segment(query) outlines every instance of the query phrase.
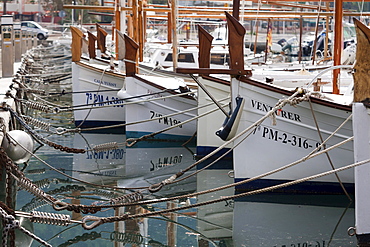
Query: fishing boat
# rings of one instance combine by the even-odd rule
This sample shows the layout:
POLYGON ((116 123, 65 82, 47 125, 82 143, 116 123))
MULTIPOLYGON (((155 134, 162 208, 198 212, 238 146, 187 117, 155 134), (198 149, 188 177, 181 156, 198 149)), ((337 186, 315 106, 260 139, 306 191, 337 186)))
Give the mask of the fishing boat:
MULTIPOLYGON (((340 95, 329 92, 323 92, 317 87, 304 87, 304 94, 309 97, 298 104, 293 102, 297 97, 289 98, 296 92, 290 89, 256 81, 247 77, 231 78, 232 99, 242 97, 245 101, 242 116, 240 120, 238 129, 239 133, 253 126, 247 137, 242 135, 234 141, 234 175, 237 182, 251 179, 252 181, 241 185, 236 189, 256 189, 271 186, 312 176, 353 163, 353 144, 350 138, 352 136, 351 107, 353 96, 349 87, 347 92, 342 91, 340 95), (322 155, 307 159, 301 160, 312 152, 316 152, 334 146, 342 141, 344 144, 322 155), (274 108, 278 103, 285 99, 293 99, 282 108, 274 108), (268 112, 272 113, 272 118, 259 122, 268 112), (325 140, 332 135, 331 139, 325 140), (325 145, 320 145, 325 141, 325 145)), ((317 178, 278 189, 283 191, 309 193, 343 193, 344 189, 353 192, 353 170, 348 170, 340 173, 317 178)), ((229 17, 230 22, 236 29, 241 26, 235 18, 229 17)))
MULTIPOLYGON (((299 94, 294 87, 284 87, 263 81, 255 80, 250 73, 245 72, 242 56, 237 52, 242 49, 237 45, 242 45, 245 31, 243 27, 236 18, 226 13, 231 39, 229 44, 230 54, 230 69, 228 73, 231 77, 230 89, 233 109, 237 109, 237 103, 242 99, 245 103, 238 109, 241 109, 239 121, 235 121, 234 125, 229 128, 237 128, 235 138, 230 131, 219 136, 225 141, 230 140, 234 142, 232 146, 235 182, 239 182, 236 190, 253 190, 293 181, 318 174, 353 163, 353 144, 350 138, 352 134, 351 110, 352 96, 351 92, 352 88, 349 84, 347 89, 341 88, 341 95, 322 91, 322 85, 307 85, 299 94), (300 164, 293 163, 314 152, 332 147, 341 142, 345 143, 323 155, 308 159, 304 159, 300 164), (274 108, 280 101, 290 100, 284 108, 274 108), (293 94, 307 97, 299 103, 296 101, 299 97, 290 98, 293 94), (332 137, 322 145, 321 144, 333 133, 332 137), (269 113, 271 118, 266 117, 269 113)), ((288 192, 311 193, 343 193, 343 189, 353 192, 353 170, 348 170, 340 173, 313 179, 286 187, 282 186, 279 191, 288 192)), ((179 72, 206 74, 219 73, 210 69, 178 69, 179 72)))
MULTIPOLYGON (((74 94, 73 95, 73 104, 75 108, 74 115, 74 119, 76 127, 81 128, 94 128, 105 127, 110 125, 125 124, 125 118, 124 107, 117 96, 117 92, 122 88, 125 80, 125 74, 111 67, 109 63, 98 63, 91 54, 91 50, 95 53, 95 43, 93 49, 89 48, 91 60, 81 59, 84 39, 84 33, 78 28, 70 26, 73 37, 72 44, 72 82, 74 94)), ((113 131, 124 131, 124 127, 110 129, 113 131)))
MULTIPOLYGON (((128 104, 126 106, 126 134, 128 138, 135 138, 154 133, 156 134, 151 137, 162 139, 183 139, 184 141, 195 135, 196 131, 196 123, 195 119, 197 102, 196 97, 196 92, 190 89, 183 80, 176 78, 142 75, 136 74, 136 64, 126 61, 126 76, 125 84, 117 95, 128 104), (195 121, 185 122, 193 118, 195 121)), ((136 57, 138 46, 132 39, 125 35, 126 56, 129 52, 131 57, 136 57)))

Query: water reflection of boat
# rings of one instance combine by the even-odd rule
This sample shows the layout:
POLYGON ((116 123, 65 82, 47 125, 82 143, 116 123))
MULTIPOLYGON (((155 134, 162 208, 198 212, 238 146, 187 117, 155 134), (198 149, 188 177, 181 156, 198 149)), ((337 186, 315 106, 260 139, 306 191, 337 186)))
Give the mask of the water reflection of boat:
MULTIPOLYGON (((172 142, 144 141, 146 142, 141 142, 134 146, 126 149, 126 174, 125 178, 118 181, 118 186, 123 187, 143 187, 158 183, 166 179, 194 163, 194 157, 195 147, 194 145, 187 148, 183 147, 181 142, 172 142)), ((178 194, 182 194, 194 192, 196 189, 196 178, 195 176, 172 185, 163 187, 158 193, 166 196, 178 194)), ((192 173, 193 170, 189 171, 182 176, 192 173)))
MULTIPOLYGON (((233 220, 233 200, 222 202, 212 204, 205 207, 199 207, 197 210, 197 219, 198 217, 197 225, 199 232, 208 238, 214 241, 226 243, 232 242, 233 220)), ((232 183, 233 179, 228 176, 228 170, 224 169, 207 169, 197 174, 197 190, 198 192, 216 188, 225 185, 232 183)), ((232 187, 227 189, 197 196, 197 203, 205 202, 217 198, 224 196, 229 196, 234 194, 234 187, 232 187)), ((227 246, 233 246, 228 244, 227 246)))
MULTIPOLYGON (((85 133, 83 134, 76 134, 74 138, 74 147, 85 148, 87 152, 83 154, 74 154, 73 159, 73 167, 72 176, 83 180, 89 182, 101 184, 116 184, 120 187, 127 187, 131 188, 144 187, 160 182, 183 169, 191 165, 194 161, 193 152, 196 150, 194 144, 187 148, 183 147, 181 142, 146 141, 140 142, 132 147, 125 148, 126 135, 120 134, 85 133), (93 151, 94 147, 101 144, 116 142, 119 147, 113 150, 97 151, 93 151)), ((195 191, 195 177, 182 181, 180 185, 186 185, 183 193, 195 191)), ((180 193, 178 192, 170 192, 175 189, 170 186, 167 188, 163 188, 163 191, 169 190, 165 193, 180 193)))
POLYGON ((278 194, 264 194, 260 195, 247 197, 234 202, 234 216, 233 229, 236 229, 233 234, 234 246, 315 246, 319 247, 328 246, 355 246, 356 239, 351 237, 346 234, 349 227, 354 225, 354 207, 348 207, 350 203, 347 197, 338 195, 300 195, 278 194))
POLYGON ((73 159, 73 167, 72 176, 88 182, 103 184, 115 183, 116 180, 126 175, 125 166, 125 147, 120 147, 114 150, 98 151, 91 151, 97 145, 111 142, 124 143, 126 139, 124 134, 102 134, 90 133, 88 134, 76 134, 74 137, 74 147, 83 148, 87 150, 85 154, 74 154, 73 159))

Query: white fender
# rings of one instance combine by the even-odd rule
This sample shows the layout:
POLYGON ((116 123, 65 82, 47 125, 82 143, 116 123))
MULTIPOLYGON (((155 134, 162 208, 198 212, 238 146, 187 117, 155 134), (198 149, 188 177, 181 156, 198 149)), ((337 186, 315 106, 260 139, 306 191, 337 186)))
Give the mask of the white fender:
POLYGON ((2 143, 2 146, 9 157, 10 158, 12 159, 14 163, 19 164, 23 163, 27 161, 28 161, 31 156, 31 154, 24 149, 26 149, 32 152, 34 147, 34 143, 32 137, 27 133, 21 130, 13 130, 6 133, 11 137, 4 136, 2 143), (17 143, 19 143, 24 147, 22 147, 17 143))

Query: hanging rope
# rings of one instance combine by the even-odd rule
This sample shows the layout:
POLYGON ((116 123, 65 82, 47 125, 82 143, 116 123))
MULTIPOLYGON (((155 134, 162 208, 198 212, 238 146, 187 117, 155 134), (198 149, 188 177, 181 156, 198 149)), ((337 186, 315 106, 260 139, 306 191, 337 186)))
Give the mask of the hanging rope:
MULTIPOLYGON (((82 128, 70 129, 66 129, 60 128, 57 132, 57 134, 62 135, 69 132, 73 132, 78 133, 88 131, 100 130, 105 129, 122 127, 126 126, 131 125, 153 121, 156 121, 161 119, 170 117, 178 115, 184 113, 196 110, 201 109, 208 106, 213 105, 213 102, 204 105, 188 109, 180 112, 176 112, 158 117, 155 117, 151 119, 147 119, 128 123, 120 124, 105 126, 90 128, 86 128, 80 129, 82 128)), ((229 97, 227 97, 220 100, 218 102, 222 102, 229 99, 229 97)), ((210 111, 207 113, 209 114, 212 112, 210 111)), ((214 111, 217 110, 216 108, 214 111)), ((206 112, 205 115, 207 114, 206 112)))

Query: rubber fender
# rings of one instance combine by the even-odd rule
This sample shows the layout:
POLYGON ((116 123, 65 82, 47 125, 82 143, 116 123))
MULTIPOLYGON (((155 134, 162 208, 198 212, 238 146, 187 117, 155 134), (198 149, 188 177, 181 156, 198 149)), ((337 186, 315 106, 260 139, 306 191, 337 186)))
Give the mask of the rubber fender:
POLYGON ((217 131, 216 130, 216 135, 220 137, 222 140, 227 141, 234 137, 236 133, 239 124, 243 109, 245 100, 241 97, 237 97, 236 100, 236 106, 230 117, 227 117, 224 122, 222 127, 217 131))

